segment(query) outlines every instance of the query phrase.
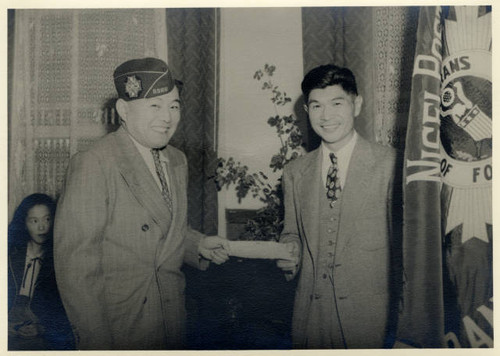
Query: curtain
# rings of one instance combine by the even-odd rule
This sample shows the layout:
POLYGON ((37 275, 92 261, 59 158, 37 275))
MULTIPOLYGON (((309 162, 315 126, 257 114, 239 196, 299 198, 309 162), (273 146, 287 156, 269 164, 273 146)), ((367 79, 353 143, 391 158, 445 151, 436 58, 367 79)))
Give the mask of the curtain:
POLYGON ((332 7, 326 8, 302 8, 304 73, 319 65, 331 63, 350 68, 356 77, 358 89, 364 100, 363 108, 359 118, 355 122, 356 128, 361 135, 372 141, 400 148, 404 147, 404 140, 409 109, 409 99, 411 84, 412 60, 414 55, 418 8, 414 7, 344 7, 340 8, 332 7))
POLYGON ((26 195, 36 192, 46 193, 57 199, 64 181, 67 164, 71 156, 78 151, 84 150, 97 139, 117 127, 118 119, 114 111, 113 100, 116 96, 112 75, 115 67, 127 59, 148 56, 155 56, 166 59, 166 30, 164 10, 144 9, 122 9, 118 10, 95 9, 91 10, 16 10, 14 25, 9 27, 14 38, 9 49, 11 80, 9 87, 9 220, 19 203, 26 195))
MULTIPOLYGON (((189 171, 188 194, 188 222, 191 227, 208 235, 216 234, 218 220, 216 187, 212 178, 215 172, 217 159, 216 148, 216 137, 218 106, 218 83, 219 71, 218 66, 219 52, 219 9, 166 9, 169 60, 168 61, 175 78, 183 83, 181 92, 182 112, 181 120, 171 143, 186 154, 189 171)), ((207 341, 212 338, 213 326, 209 319, 214 307, 213 299, 221 299, 220 295, 214 294, 213 285, 218 281, 216 269, 210 268, 208 273, 184 266, 186 278, 187 342, 190 348, 205 349, 207 341)))
POLYGON ((172 139, 172 143, 186 154, 189 168, 188 201, 188 223, 193 228, 210 235, 217 233, 217 195, 215 183, 212 178, 215 172, 217 159, 216 148, 216 132, 218 108, 218 83, 219 71, 218 67, 219 25, 219 9, 167 9, 167 27, 169 54, 168 62, 176 79, 183 82, 181 97, 182 103, 182 117, 176 133, 172 139))

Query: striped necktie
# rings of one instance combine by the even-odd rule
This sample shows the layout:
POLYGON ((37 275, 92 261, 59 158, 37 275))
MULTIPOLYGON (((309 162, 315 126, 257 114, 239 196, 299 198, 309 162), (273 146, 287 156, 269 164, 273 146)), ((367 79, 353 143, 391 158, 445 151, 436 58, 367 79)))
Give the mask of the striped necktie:
POLYGON ((158 175, 161 185, 162 195, 164 199, 167 203, 170 212, 172 212, 172 200, 171 195, 169 191, 165 175, 162 165, 160 161, 159 150, 157 149, 151 149, 151 151, 153 158, 157 175, 158 175))
POLYGON ((329 168, 326 181, 327 197, 330 201, 330 205, 333 209, 334 204, 340 196, 341 190, 340 180, 338 176, 338 171, 337 158, 334 153, 330 153, 331 166, 329 168))

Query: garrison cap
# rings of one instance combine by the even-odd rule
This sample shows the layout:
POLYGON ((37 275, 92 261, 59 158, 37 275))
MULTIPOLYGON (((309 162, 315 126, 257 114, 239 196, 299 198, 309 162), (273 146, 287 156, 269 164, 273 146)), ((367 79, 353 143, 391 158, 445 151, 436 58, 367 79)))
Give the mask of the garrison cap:
POLYGON ((174 87, 175 83, 170 70, 165 62, 156 58, 142 58, 140 59, 133 59, 125 62, 116 68, 113 76, 116 89, 120 98, 128 101, 145 98, 149 98, 165 94, 171 91, 174 87))

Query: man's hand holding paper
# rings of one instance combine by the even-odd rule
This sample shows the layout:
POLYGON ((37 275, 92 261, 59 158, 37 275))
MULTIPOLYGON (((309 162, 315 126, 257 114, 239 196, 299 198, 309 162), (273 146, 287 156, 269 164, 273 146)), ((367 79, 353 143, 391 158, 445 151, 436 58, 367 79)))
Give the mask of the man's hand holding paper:
POLYGON ((299 243, 295 241, 283 243, 268 241, 231 241, 215 236, 209 236, 204 239, 200 246, 199 252, 205 258, 217 264, 221 264, 227 261, 230 256, 244 258, 267 259, 276 259, 278 267, 284 271, 287 280, 292 280, 297 272, 301 256, 299 243))

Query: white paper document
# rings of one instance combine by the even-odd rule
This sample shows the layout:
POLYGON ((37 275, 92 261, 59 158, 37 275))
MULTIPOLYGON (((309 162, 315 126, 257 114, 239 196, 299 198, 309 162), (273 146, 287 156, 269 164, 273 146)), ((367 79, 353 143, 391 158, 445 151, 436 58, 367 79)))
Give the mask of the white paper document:
POLYGON ((290 245, 269 241, 229 241, 229 255, 232 256, 244 258, 273 259, 291 259, 292 257, 290 245))

